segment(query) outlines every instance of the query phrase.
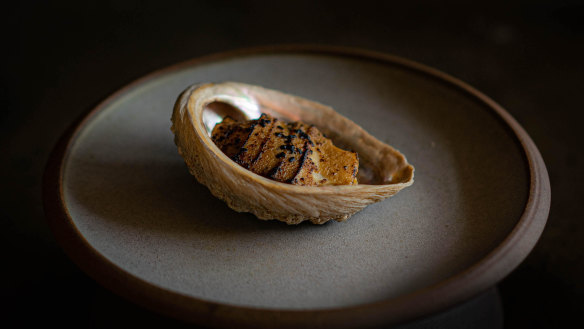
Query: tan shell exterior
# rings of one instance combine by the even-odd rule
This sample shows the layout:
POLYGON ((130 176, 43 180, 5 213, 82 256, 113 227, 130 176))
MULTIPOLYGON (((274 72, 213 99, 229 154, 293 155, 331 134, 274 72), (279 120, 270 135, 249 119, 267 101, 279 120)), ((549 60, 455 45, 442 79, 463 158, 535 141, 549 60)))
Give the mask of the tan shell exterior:
POLYGON ((355 123, 326 106, 309 100, 256 86, 232 82, 216 84, 210 83, 194 85, 186 89, 178 98, 174 107, 171 130, 175 133, 175 142, 190 171, 199 182, 207 186, 213 195, 225 201, 229 207, 239 212, 250 212, 263 220, 276 219, 292 225, 306 220, 319 224, 332 220, 343 221, 368 205, 387 198, 413 183, 414 169, 400 152, 373 137, 355 123), (309 187, 280 183, 257 175, 233 162, 214 144, 208 134, 202 119, 206 105, 216 101, 227 103, 235 107, 240 106, 242 101, 254 105, 261 111, 288 121, 300 121, 315 125, 340 147, 357 151, 360 158, 359 185, 309 187))

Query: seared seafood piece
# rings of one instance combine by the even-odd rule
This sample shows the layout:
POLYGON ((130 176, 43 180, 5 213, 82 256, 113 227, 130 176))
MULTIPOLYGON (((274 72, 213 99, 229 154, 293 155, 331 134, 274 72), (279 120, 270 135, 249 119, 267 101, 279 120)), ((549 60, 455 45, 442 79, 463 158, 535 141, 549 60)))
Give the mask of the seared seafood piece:
POLYGON ((263 113, 259 119, 239 123, 228 116, 214 127, 211 137, 214 143, 228 156, 235 162, 257 174, 280 182, 306 186, 339 185, 350 185, 357 184, 358 162, 358 157, 356 153, 339 149, 314 126, 310 126, 301 122, 287 123, 263 113))

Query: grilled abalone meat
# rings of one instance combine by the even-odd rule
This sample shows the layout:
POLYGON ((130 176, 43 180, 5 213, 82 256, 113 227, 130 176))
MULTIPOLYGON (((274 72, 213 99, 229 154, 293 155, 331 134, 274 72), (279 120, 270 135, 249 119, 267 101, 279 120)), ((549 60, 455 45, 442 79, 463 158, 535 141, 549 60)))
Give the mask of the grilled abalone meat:
POLYGON ((301 122, 287 123, 279 119, 263 113, 259 119, 243 122, 239 122, 229 117, 225 117, 223 121, 217 124, 212 131, 212 140, 227 156, 240 165, 259 175, 281 182, 304 186, 347 185, 357 184, 358 156, 355 152, 346 151, 338 148, 314 126, 305 124, 301 122))
POLYGON ((352 121, 325 105, 281 92, 243 83, 226 82, 197 84, 186 89, 177 99, 171 119, 177 147, 191 173, 217 197, 225 201, 229 207, 240 212, 251 212, 262 220, 276 219, 292 225, 306 220, 319 224, 332 220, 343 221, 370 204, 387 198, 413 183, 414 169, 400 152, 376 139, 352 121))

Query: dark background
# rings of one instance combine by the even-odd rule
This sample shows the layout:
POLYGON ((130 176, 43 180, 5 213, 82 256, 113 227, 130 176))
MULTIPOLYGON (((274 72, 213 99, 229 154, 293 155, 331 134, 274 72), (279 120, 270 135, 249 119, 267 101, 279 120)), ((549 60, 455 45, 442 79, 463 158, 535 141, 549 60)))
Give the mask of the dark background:
POLYGON ((546 229, 532 253, 516 270, 498 285, 502 303, 505 328, 558 328, 581 322, 584 293, 583 149, 584 39, 584 5, 579 1, 515 1, 511 2, 471 1, 372 2, 368 1, 332 2, 293 1, 288 5, 275 1, 230 1, 184 2, 103 1, 96 3, 27 1, 2 8, 2 79, 0 117, 0 202, 3 318, 0 323, 72 326, 116 327, 140 325, 168 326, 181 324, 128 303, 95 283, 76 267, 62 252, 45 223, 41 200, 41 177, 51 149, 66 128, 101 99, 133 80, 156 69, 198 56, 244 47, 296 43, 324 44, 356 47, 396 54, 432 66, 461 79, 487 94, 509 111, 529 133, 541 152, 548 168, 552 189, 552 206, 546 229))

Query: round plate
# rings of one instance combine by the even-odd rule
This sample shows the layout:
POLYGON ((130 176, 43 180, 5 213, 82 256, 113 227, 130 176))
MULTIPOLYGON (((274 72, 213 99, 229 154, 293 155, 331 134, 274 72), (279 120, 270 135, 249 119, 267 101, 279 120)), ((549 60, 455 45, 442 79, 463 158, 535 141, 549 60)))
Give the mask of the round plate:
POLYGON ((526 257, 543 230, 550 204, 549 180, 542 158, 526 133, 500 106, 467 85, 434 69, 389 55, 347 49, 311 47, 278 47, 232 52, 186 62, 149 75, 129 85, 102 102, 64 135, 50 159, 45 178, 45 206, 49 223, 66 252, 88 274, 117 293, 151 309, 192 322, 218 327, 351 327, 397 323, 441 310, 478 294, 502 279, 526 257), (262 221, 249 214, 234 212, 191 177, 174 144, 169 122, 175 99, 187 86, 200 82, 218 82, 227 80, 255 84, 328 104, 378 138, 400 150, 416 168, 415 184, 387 200, 370 206, 344 222, 290 226, 277 221, 262 221))

